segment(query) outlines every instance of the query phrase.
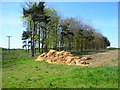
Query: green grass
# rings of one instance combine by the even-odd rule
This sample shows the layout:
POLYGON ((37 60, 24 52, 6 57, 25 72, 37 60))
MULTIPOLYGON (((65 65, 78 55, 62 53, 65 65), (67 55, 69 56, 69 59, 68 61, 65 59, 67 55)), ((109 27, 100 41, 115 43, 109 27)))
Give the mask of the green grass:
POLYGON ((48 64, 47 62, 41 61, 43 62, 38 62, 33 58, 25 58, 27 59, 22 59, 10 61, 6 61, 6 64, 4 61, 3 67, 2 86, 4 88, 117 88, 118 86, 118 68, 116 67, 90 67, 72 66, 64 65, 58 64, 60 65, 52 64, 48 64))
POLYGON ((107 48, 107 50, 120 50, 120 48, 110 47, 111 48, 107 48))
POLYGON ((10 50, 10 52, 7 50, 3 50, 2 53, 2 57, 3 61, 6 60, 18 60, 20 58, 27 58, 31 57, 31 54, 30 53, 26 53, 26 51, 24 50, 10 50))
MULTIPOLYGON (((2 88, 117 88, 118 86, 118 68, 116 67, 106 67, 108 66, 95 67, 85 66, 87 67, 77 66, 71 66, 59 64, 48 64, 48 63, 43 61, 41 62, 34 61, 37 56, 34 58, 31 57, 30 52, 29 54, 22 50, 11 50, 11 52, 9 54, 6 50, 2 52, 3 56, 2 65, 3 69, 2 72, 2 88)), ((83 54, 83 52, 82 52, 80 53, 74 53, 75 55, 82 56, 83 54)), ((84 52, 85 53, 87 53, 88 52, 84 52)), ((112 61, 115 62, 115 60, 112 61)))

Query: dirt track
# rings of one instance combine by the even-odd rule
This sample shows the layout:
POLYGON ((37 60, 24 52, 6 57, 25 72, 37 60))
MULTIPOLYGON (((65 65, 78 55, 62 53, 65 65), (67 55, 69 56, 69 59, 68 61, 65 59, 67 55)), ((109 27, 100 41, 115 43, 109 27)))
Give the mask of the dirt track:
POLYGON ((92 60, 88 60, 88 62, 90 62, 89 66, 117 66, 118 64, 118 50, 113 50, 111 51, 104 52, 100 53, 97 53, 93 54, 93 58, 94 57, 92 60))

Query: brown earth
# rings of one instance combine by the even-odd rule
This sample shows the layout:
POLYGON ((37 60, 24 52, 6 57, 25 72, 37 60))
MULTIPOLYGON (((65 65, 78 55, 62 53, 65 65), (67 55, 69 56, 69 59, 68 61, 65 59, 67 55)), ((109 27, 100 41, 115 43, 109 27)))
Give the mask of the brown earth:
POLYGON ((92 54, 93 57, 94 58, 88 61, 89 62, 89 66, 117 66, 118 64, 118 50, 111 50, 113 51, 109 51, 98 53, 96 53, 92 54))

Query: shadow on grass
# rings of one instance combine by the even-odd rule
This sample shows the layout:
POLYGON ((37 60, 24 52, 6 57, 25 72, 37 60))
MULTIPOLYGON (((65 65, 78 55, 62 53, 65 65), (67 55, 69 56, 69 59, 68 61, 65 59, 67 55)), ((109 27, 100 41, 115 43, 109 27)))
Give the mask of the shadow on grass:
POLYGON ((108 50, 84 50, 86 51, 76 52, 71 52, 71 54, 78 56, 89 55, 95 53, 106 52, 108 50))

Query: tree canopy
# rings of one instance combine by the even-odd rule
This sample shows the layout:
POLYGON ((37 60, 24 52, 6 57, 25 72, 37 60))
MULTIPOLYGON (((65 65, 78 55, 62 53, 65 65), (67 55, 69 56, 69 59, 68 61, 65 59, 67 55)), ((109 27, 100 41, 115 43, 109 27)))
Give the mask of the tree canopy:
POLYGON ((110 42, 107 37, 104 36, 98 32, 97 32, 95 28, 87 24, 82 22, 83 21, 72 17, 71 17, 64 19, 62 19, 55 9, 46 8, 45 6, 45 2, 37 2, 39 3, 33 2, 28 2, 30 3, 26 3, 27 8, 23 8, 23 22, 26 26, 26 31, 23 31, 22 38, 22 40, 26 40, 29 39, 28 42, 32 43, 28 46, 31 46, 31 50, 32 54, 33 57, 38 49, 39 54, 40 53, 46 52, 50 49, 62 50, 74 52, 77 52, 85 50, 89 50, 106 49, 109 45, 110 47, 110 42))

